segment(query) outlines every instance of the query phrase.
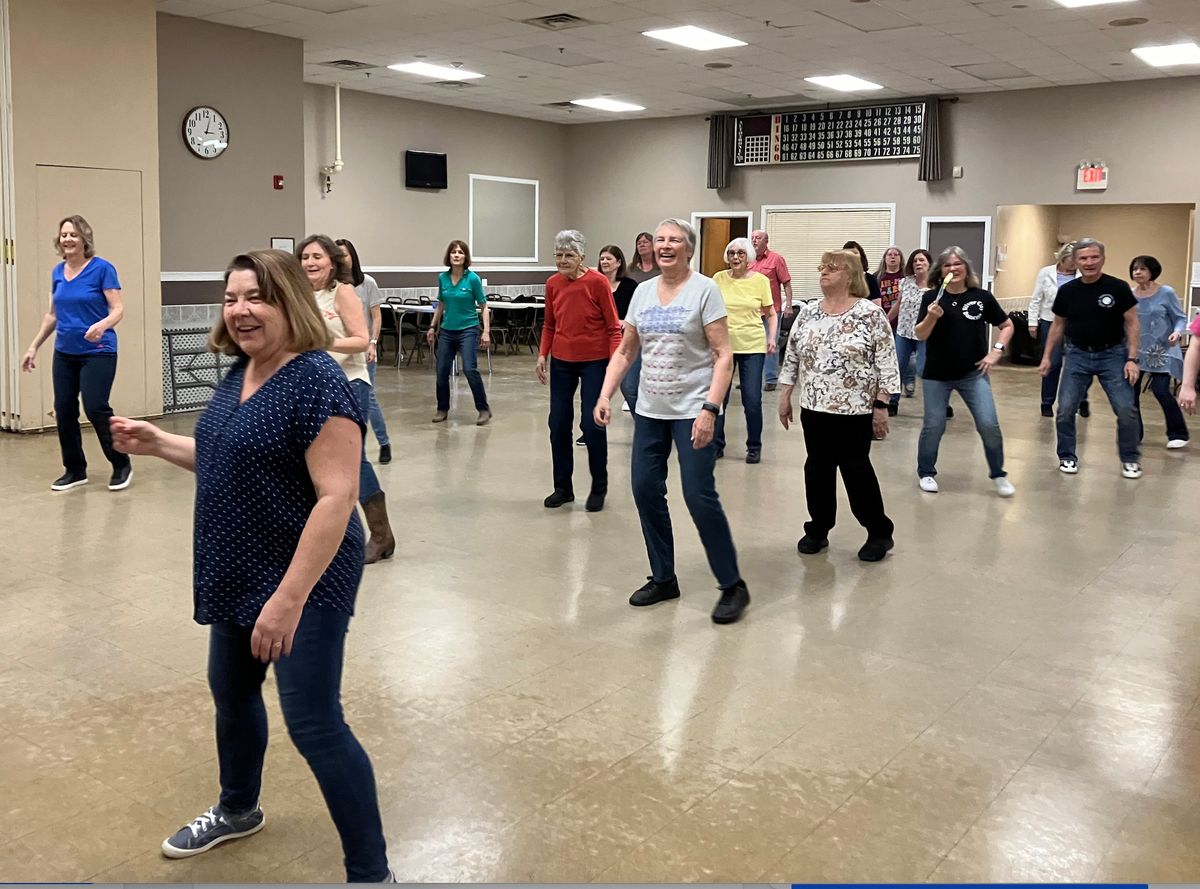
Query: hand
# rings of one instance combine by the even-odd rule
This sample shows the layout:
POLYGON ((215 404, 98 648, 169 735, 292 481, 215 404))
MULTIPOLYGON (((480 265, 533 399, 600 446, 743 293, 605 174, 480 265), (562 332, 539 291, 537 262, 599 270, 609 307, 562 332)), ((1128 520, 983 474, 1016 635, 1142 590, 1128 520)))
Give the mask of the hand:
POLYGON ((98 343, 108 328, 103 322, 97 322, 89 327, 84 336, 88 342, 98 343))
POLYGON ((1177 332, 1172 332, 1167 339, 1168 343, 1172 345, 1176 344, 1180 342, 1182 337, 1181 333, 1177 332))
POLYGON ((109 419, 113 446, 121 453, 142 456, 156 456, 158 451, 159 429, 153 424, 145 421, 133 420, 118 416, 114 416, 109 419))
POLYGON ((263 663, 277 662, 281 657, 290 655, 295 633, 303 611, 303 602, 296 602, 286 599, 277 592, 267 600, 260 613, 252 632, 251 641, 251 655, 263 663))
POLYGON ((778 348, 777 341, 769 340, 766 346, 768 355, 773 355, 777 353, 778 348))
POLYGON ((709 445, 713 441, 716 416, 707 410, 702 410, 694 422, 691 437, 693 449, 699 450, 709 445))
POLYGON ((21 368, 23 372, 32 372, 36 366, 36 354, 37 350, 33 347, 30 347, 25 354, 21 363, 21 368))
POLYGON ((1037 340, 1039 333, 1039 326, 1030 325, 1028 329, 1030 337, 1037 340))
POLYGON ((792 315, 793 309, 793 305, 789 304, 782 307, 782 314, 784 318, 788 318, 792 315))
POLYGON ((1049 376, 1051 368, 1049 357, 1045 357, 1039 365, 1038 368, 1039 375, 1044 378, 1049 376))
POLYGON ((1137 383, 1141 373, 1140 368, 1136 361, 1128 360, 1124 366, 1124 375, 1127 381, 1133 386, 1137 383))
POLYGON ((435 344, 436 336, 436 330, 432 327, 427 330, 426 338, 428 343, 431 347, 435 344))
POLYGON ((547 382, 548 377, 547 370, 547 361, 545 356, 538 356, 535 372, 538 380, 544 386, 547 382))
POLYGON ((369 342, 366 354, 366 359, 369 364, 377 363, 377 345, 369 342))
POLYGON ((778 405, 778 415, 781 423, 785 430, 790 428, 791 423, 794 422, 794 417, 793 408, 790 398, 786 398, 781 396, 778 405))
POLYGON ((875 408, 872 414, 872 421, 873 433, 876 439, 882 439, 886 437, 889 431, 889 417, 887 409, 875 408))
POLYGON ((1178 402, 1181 408, 1190 415, 1195 414, 1196 402, 1196 390, 1194 385, 1190 385, 1184 384, 1179 391, 1178 402))
POLYGON ((486 348, 490 346, 491 342, 490 332, 483 332, 480 339, 480 344, 486 348))
POLYGON ((936 302, 932 302, 927 309, 927 315, 935 318, 936 319, 943 316, 945 310, 936 302))
POLYGON ((976 367, 982 375, 986 376, 989 370, 998 363, 1001 354, 993 348, 987 355, 975 364, 976 367))
POLYGON ((593 414, 593 418, 596 424, 602 427, 607 427, 611 421, 611 403, 609 398, 602 395, 597 399, 593 414))

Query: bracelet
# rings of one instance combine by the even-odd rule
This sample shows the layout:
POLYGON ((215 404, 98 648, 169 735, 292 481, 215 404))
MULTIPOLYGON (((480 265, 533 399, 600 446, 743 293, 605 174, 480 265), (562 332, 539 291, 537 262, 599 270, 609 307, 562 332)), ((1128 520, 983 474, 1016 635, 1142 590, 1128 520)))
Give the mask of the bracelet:
POLYGON ((873 405, 874 409, 879 410, 888 410, 890 406, 889 402, 881 401, 883 400, 876 399, 873 405))

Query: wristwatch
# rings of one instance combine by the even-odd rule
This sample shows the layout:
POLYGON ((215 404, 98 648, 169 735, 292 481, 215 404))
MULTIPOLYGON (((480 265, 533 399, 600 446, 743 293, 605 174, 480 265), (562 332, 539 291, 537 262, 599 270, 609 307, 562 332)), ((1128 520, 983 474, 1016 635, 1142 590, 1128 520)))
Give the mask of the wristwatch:
POLYGON ((702 409, 711 413, 719 416, 720 412, 720 407, 714 403, 706 401, 702 404, 702 409))
POLYGON ((1005 351, 1005 344, 997 342, 993 347, 996 351, 1001 352, 1005 351))
POLYGON ((377 341, 376 339, 373 339, 369 340, 370 345, 377 345, 377 341))
POLYGON ((888 410, 890 407, 890 403, 877 399, 875 399, 873 407, 877 410, 888 410))

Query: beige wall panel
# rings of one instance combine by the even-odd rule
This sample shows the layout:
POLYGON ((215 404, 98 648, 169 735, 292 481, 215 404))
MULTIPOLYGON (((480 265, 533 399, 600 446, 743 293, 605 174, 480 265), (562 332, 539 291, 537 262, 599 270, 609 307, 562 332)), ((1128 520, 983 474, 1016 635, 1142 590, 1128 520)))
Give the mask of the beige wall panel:
POLYGON ((1173 287, 1180 295, 1183 303, 1187 305, 1190 272, 1188 247, 1193 207, 1182 205, 1119 205, 1099 207, 1068 206, 1059 208, 1059 236, 1074 239, 1087 236, 1101 240, 1106 246, 1106 273, 1128 281, 1128 263, 1136 255, 1147 254, 1155 256, 1164 267, 1160 281, 1173 287))
POLYGON ((995 279, 994 293, 999 299, 1030 296, 1039 270, 1053 262, 1053 254, 1058 250, 1058 207, 1030 205, 1000 206, 997 211, 994 239, 996 246, 998 263, 995 279), (1007 255, 1003 261, 998 260, 1000 255, 1007 255))

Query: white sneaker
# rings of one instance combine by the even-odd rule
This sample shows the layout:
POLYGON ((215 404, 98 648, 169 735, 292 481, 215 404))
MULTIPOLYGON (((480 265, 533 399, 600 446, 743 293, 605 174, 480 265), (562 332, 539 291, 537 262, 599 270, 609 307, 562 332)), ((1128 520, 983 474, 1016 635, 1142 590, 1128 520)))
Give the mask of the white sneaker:
POLYGON ((1142 469, 1138 463, 1133 462, 1122 463, 1122 476, 1129 479, 1139 479, 1142 475, 1142 469))
POLYGON ((935 478, 931 476, 921 477, 919 482, 919 486, 922 491, 929 493, 937 493, 939 489, 938 484, 935 478))
POLYGON ((999 477, 994 479, 995 487, 998 495, 1002 497, 1012 497, 1015 493, 1015 488, 1009 480, 1005 477, 999 477))
POLYGON ((1173 439, 1167 442, 1166 448, 1171 449, 1179 449, 1184 448, 1187 444, 1189 440, 1173 439))
POLYGON ((622 411, 625 412, 631 412, 631 410, 630 406, 628 402, 624 402, 622 407, 622 411))
POLYGON ((1079 470, 1078 462, 1076 460, 1064 459, 1060 461, 1059 468, 1061 472, 1068 474, 1077 474, 1079 470))

